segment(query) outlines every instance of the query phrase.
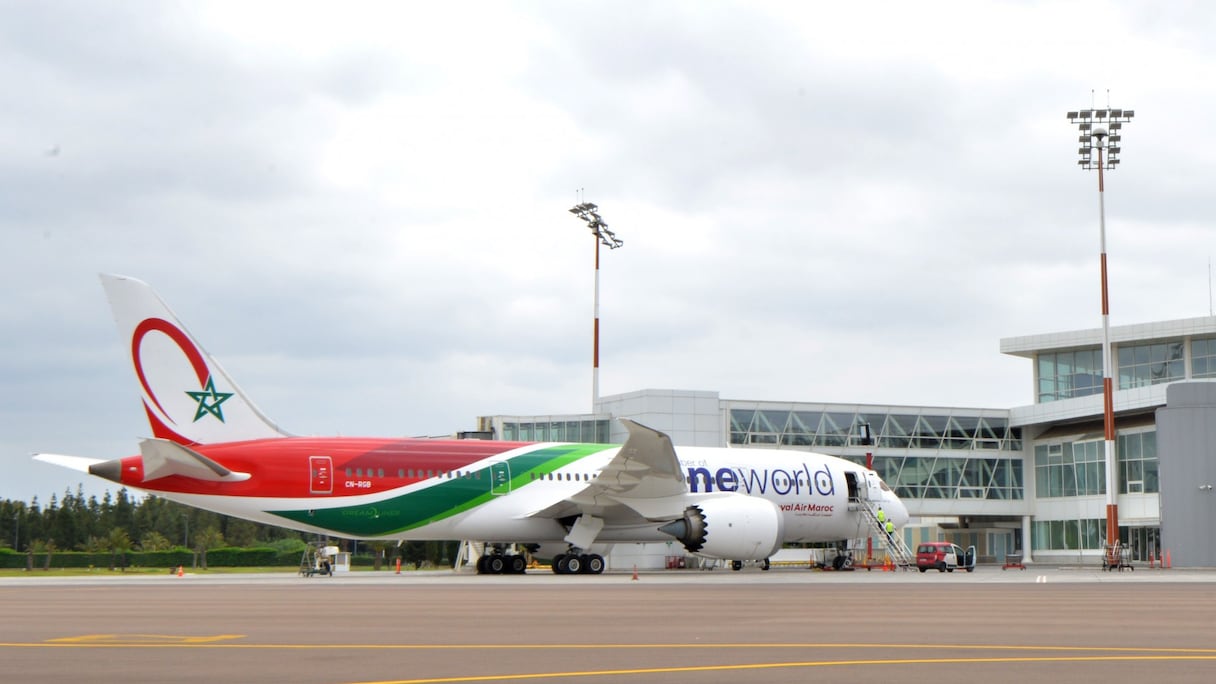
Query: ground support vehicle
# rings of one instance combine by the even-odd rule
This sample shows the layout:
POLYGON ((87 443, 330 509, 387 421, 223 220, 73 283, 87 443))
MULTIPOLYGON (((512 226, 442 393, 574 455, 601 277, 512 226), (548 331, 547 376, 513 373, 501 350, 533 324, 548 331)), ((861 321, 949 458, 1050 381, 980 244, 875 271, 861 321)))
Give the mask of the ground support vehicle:
POLYGON ((970 546, 965 550, 961 547, 950 542, 939 541, 937 542, 924 542, 917 546, 916 562, 917 568, 923 573, 930 569, 936 569, 940 572, 952 572, 956 569, 963 569, 970 573, 974 571, 976 559, 976 550, 974 545, 970 546))

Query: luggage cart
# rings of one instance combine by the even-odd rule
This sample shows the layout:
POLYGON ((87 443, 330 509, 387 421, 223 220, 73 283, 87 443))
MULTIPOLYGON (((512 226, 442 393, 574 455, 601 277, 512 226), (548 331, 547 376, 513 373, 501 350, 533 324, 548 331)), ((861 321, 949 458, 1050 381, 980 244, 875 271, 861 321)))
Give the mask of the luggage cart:
POLYGON ((1117 541, 1113 544, 1108 544, 1104 546, 1103 557, 1103 569, 1107 571, 1120 571, 1127 569, 1134 571, 1131 556, 1131 548, 1123 545, 1117 541))
POLYGON ((1004 563, 1002 567, 1002 570, 1013 568, 1024 570, 1026 569, 1023 561, 1023 557, 1021 553, 1016 553, 1014 554, 1006 554, 1004 563))
POLYGON ((299 574, 304 577, 310 577, 314 575, 333 576, 333 558, 337 551, 337 547, 331 545, 327 542, 310 542, 308 546, 304 551, 301 560, 299 574))

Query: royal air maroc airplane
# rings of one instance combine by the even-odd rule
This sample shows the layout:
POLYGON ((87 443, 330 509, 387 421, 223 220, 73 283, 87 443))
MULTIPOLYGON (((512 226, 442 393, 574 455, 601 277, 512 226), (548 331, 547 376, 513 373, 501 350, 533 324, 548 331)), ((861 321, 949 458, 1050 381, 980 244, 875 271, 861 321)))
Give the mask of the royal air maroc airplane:
POLYGON ((805 451, 674 446, 666 434, 622 417, 629 434, 623 445, 397 438, 306 437, 289 435, 265 417, 147 284, 131 278, 103 274, 102 281, 133 367, 153 436, 140 442, 140 454, 112 460, 37 453, 36 459, 82 471, 137 490, 218 513, 322 535, 365 540, 484 540, 489 550, 477 563, 479 573, 524 572, 524 556, 501 553, 509 545, 522 545, 549 559, 556 574, 601 573, 606 565, 602 554, 614 543, 679 541, 687 551, 711 559, 764 562, 787 542, 831 542, 866 537, 869 524, 861 509, 880 505, 898 528, 907 522, 907 509, 875 472, 843 459, 805 451))

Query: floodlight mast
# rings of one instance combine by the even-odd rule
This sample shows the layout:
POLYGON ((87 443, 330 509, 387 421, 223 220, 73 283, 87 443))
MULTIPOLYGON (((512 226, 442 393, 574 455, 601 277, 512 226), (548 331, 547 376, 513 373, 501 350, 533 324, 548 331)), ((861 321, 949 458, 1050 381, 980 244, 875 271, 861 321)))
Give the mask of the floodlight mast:
POLYGON ((586 222, 592 233, 595 244, 594 276, 593 333, 592 405, 591 410, 594 414, 598 402, 599 390, 599 301, 600 244, 606 246, 610 249, 617 249, 624 244, 607 226, 600 215, 597 205, 587 202, 581 202, 568 211, 586 222))
POLYGON ((1067 119, 1080 127, 1078 167, 1084 170, 1096 169, 1098 173, 1101 295, 1104 416, 1104 451, 1106 495, 1106 543, 1113 546, 1119 539, 1118 509, 1117 504, 1118 484, 1115 444, 1116 435, 1113 406, 1113 360, 1110 341, 1107 255, 1106 250, 1104 198, 1104 170, 1114 170, 1120 162, 1122 126, 1134 118, 1134 110, 1108 109, 1090 109, 1067 112, 1067 119))

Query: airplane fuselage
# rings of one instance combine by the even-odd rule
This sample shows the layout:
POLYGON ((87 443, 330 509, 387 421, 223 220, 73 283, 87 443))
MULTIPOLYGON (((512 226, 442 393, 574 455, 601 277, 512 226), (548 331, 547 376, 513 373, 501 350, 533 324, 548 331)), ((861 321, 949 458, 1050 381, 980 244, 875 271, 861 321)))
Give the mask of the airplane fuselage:
MULTIPOLYGON (((303 531, 359 539, 477 539, 489 541, 559 542, 569 531, 557 518, 533 516, 537 502, 569 500, 589 486, 619 451, 621 445, 457 440, 293 437, 191 446, 194 451, 248 477, 239 481, 205 481, 175 474, 146 481, 142 456, 122 458, 118 482, 168 499, 222 513, 303 531)), ((878 480, 874 473, 845 460, 808 452, 684 447, 676 450, 690 496, 744 495, 766 499, 778 507, 783 520, 783 542, 829 541, 864 536, 865 522, 849 505, 850 490, 879 499, 895 516, 904 508, 889 490, 865 491, 878 480)), ((641 516, 605 527, 596 538, 600 542, 638 542, 671 541, 651 522, 641 516)))

